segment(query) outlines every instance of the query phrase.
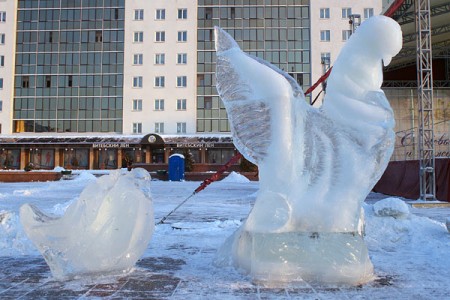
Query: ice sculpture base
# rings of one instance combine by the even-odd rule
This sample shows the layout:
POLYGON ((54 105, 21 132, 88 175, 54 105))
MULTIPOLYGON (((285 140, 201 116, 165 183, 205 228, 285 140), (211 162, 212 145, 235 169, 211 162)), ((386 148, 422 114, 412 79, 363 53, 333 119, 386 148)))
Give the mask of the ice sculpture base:
POLYGON ((261 283, 266 286, 276 286, 306 282, 315 282, 323 284, 340 284, 359 285, 374 280, 373 267, 368 254, 368 250, 361 235, 355 232, 335 233, 301 232, 273 233, 260 233, 238 230, 225 244, 219 253, 222 258, 228 255, 235 267, 242 270, 251 276, 255 282, 261 283))

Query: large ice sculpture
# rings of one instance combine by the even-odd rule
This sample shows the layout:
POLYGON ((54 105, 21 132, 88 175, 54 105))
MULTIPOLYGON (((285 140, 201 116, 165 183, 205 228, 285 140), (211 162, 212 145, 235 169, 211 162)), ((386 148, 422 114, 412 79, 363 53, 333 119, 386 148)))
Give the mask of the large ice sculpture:
POLYGON ((55 279, 67 279, 86 274, 93 275, 129 271, 144 252, 148 245, 154 230, 154 221, 152 201, 150 193, 150 174, 143 169, 136 168, 126 173, 120 170, 114 171, 90 184, 83 190, 78 199, 69 206, 63 216, 58 218, 46 215, 33 205, 25 204, 20 208, 20 219, 26 233, 44 257, 55 279))
POLYGON ((382 90, 382 61, 386 66, 401 49, 402 37, 400 26, 394 21, 386 17, 378 16, 369 19, 362 24, 346 43, 335 63, 327 84, 327 93, 322 107, 317 110, 306 103, 301 87, 286 73, 262 60, 243 53, 237 44, 226 32, 219 28, 215 28, 217 59, 217 88, 227 110, 235 144, 245 157, 259 166, 260 188, 254 207, 243 225, 225 243, 219 251, 216 263, 223 264, 230 263, 251 275, 254 280, 272 284, 305 280, 326 283, 360 284, 374 279, 373 268, 361 231, 363 214, 361 204, 385 169, 393 151, 394 141, 394 123, 393 112, 382 90))

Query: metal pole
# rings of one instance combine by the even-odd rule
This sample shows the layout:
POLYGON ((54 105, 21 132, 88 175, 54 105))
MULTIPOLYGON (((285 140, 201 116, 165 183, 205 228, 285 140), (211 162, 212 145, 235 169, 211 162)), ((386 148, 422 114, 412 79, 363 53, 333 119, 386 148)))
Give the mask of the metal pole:
POLYGON ((431 27, 430 0, 416 0, 415 3, 417 43, 417 78, 418 82, 419 130, 419 134, 418 139, 420 167, 419 171, 420 181, 420 200, 435 200, 436 189, 435 176, 435 160, 434 137, 433 100, 432 56, 431 41, 431 27))

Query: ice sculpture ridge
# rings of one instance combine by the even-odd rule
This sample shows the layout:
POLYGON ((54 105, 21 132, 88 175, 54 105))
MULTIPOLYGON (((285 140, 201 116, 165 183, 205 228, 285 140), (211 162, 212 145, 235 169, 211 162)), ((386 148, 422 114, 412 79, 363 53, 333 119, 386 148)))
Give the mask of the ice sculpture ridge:
POLYGON ((33 205, 27 204, 23 205, 20 210, 20 219, 26 233, 44 257, 55 279, 68 279, 86 274, 91 275, 129 271, 144 252, 153 233, 154 227, 153 209, 149 186, 150 182, 150 175, 144 169, 134 169, 130 172, 123 173, 119 170, 100 178, 86 187, 80 195, 78 200, 73 202, 67 209, 64 215, 60 217, 52 217, 48 216, 33 205))
POLYGON ((400 27, 394 20, 380 16, 368 19, 360 26, 345 45, 335 63, 328 81, 326 98, 323 107, 316 109, 306 104, 303 93, 295 80, 285 72, 260 59, 255 58, 242 52, 231 36, 219 28, 215 28, 217 57, 217 88, 227 110, 235 145, 246 158, 259 165, 260 189, 254 206, 245 223, 225 244, 219 253, 218 263, 229 262, 251 274, 256 280, 271 281, 309 280, 338 283, 361 283, 373 279, 373 269, 361 233, 362 219, 361 204, 385 169, 393 150, 394 140, 393 128, 394 124, 393 112, 380 86, 382 82, 382 64, 390 61, 401 49, 402 37, 400 27))

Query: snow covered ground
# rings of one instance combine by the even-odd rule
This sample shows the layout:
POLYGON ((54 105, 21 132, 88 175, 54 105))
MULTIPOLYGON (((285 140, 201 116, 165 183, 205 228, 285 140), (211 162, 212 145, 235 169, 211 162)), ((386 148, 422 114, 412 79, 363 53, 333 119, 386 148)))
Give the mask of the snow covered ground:
MULTIPOLYGON (((374 204, 385 197, 379 194, 370 194, 364 205, 366 213, 366 240, 378 279, 374 282, 361 287, 331 287, 319 286, 305 282, 303 286, 290 286, 280 289, 269 289, 253 283, 249 279, 232 268, 220 269, 211 264, 217 249, 224 241, 241 223, 248 214, 255 200, 258 183, 245 181, 236 173, 221 182, 213 183, 203 191, 197 194, 166 220, 165 224, 158 225, 148 248, 144 255, 144 260, 168 258, 160 261, 180 262, 170 275, 180 279, 167 298, 176 299, 259 299, 264 298, 277 299, 450 299, 450 287, 447 282, 450 277, 450 236, 444 222, 450 215, 450 208, 409 208, 409 213, 400 205, 401 215, 396 219, 389 216, 382 216, 380 205, 374 210, 374 204)), ((63 180, 56 182, 28 183, 0 183, 0 259, 12 259, 20 266, 21 262, 28 261, 27 268, 32 269, 42 263, 40 255, 25 235, 18 218, 19 207, 24 203, 32 203, 49 213, 62 214, 70 202, 76 199, 86 185, 96 178, 88 172, 83 172, 72 180, 63 180), (36 263, 29 264, 31 258, 35 258, 36 263)), ((151 181, 156 223, 187 197, 198 187, 199 182, 173 182, 151 181)), ((6 274, 23 274, 26 270, 18 269, 0 270, 0 278, 6 278, 6 274)), ((79 290, 84 283, 67 283, 66 289, 79 290)), ((0 288, 0 298, 11 287, 4 284, 0 288)), ((396 210, 398 203, 387 201, 385 206, 396 210)), ((45 270, 41 281, 49 280, 50 272, 45 270)))

